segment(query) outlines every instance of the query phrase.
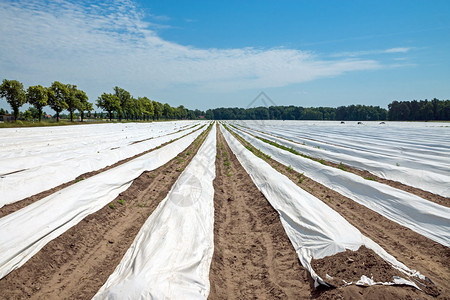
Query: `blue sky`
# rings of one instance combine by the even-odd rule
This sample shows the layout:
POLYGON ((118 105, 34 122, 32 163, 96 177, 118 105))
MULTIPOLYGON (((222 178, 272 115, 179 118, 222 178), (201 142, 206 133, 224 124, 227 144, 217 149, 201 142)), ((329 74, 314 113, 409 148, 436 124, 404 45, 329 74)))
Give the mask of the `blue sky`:
MULTIPOLYGON (((407 100, 431 98, 450 99, 450 1, 264 1, 128 1, 75 1, 69 0, 47 1, 20 0, 10 1, 0 0, 0 78, 17 79, 26 86, 38 84, 48 86, 55 80, 76 85, 88 93, 91 103, 103 92, 111 92, 116 85, 129 90, 135 97, 144 96, 176 106, 183 105, 189 108, 245 107, 263 90, 277 105, 320 106, 337 106, 355 104, 377 105, 385 107, 394 100, 407 100)), ((0 107, 10 109, 5 101, 1 99, 0 107)))

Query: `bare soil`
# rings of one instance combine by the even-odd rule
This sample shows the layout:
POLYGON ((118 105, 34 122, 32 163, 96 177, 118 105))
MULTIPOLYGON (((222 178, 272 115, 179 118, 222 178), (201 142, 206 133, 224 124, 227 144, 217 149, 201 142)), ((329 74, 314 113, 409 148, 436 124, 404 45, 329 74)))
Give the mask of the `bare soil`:
MULTIPOLYGON (((325 203, 339 213, 348 221, 365 235, 373 240, 381 246, 388 252, 410 268, 418 271, 432 280, 435 286, 429 282, 429 293, 434 294, 439 294, 438 299, 449 299, 450 295, 450 249, 392 221, 340 194, 320 184, 282 164, 264 155, 259 155, 274 168, 289 178, 299 186, 325 203)), ((342 287, 330 290, 320 290, 313 293, 313 297, 323 299, 340 299, 351 297, 358 299, 365 299, 369 294, 375 298, 383 299, 385 289, 389 291, 387 295, 392 295, 399 293, 394 299, 422 298, 423 299, 433 297, 424 293, 408 287, 380 286, 374 288, 342 287), (379 292, 374 292, 375 289, 379 292)), ((257 149, 241 138, 236 136, 245 145, 253 149, 255 153, 259 153, 257 149)), ((337 259, 333 256, 324 259, 332 261, 337 259)))
POLYGON ((272 208, 267 200, 254 184, 229 148, 219 130, 218 132, 215 187, 214 203, 215 209, 214 238, 215 248, 210 273, 211 290, 209 299, 265 299, 308 298, 310 293, 309 275, 299 262, 298 257, 283 228, 277 212, 272 208))
MULTIPOLYGON (((173 141, 165 143, 155 148, 146 151, 129 158, 120 161, 110 166, 94 171, 82 174, 75 179, 48 190, 42 192, 11 204, 6 205, 0 208, 0 218, 12 213, 25 207, 29 205, 63 189, 73 184, 108 170, 113 168, 146 154, 162 147, 178 139, 174 139, 173 141)), ((202 126, 197 129, 192 132, 194 132, 198 130, 204 126, 202 126)), ((182 129, 176 132, 182 131, 187 129, 182 129)), ((137 143, 143 141, 138 141, 137 143)))
POLYGON ((181 173, 194 156, 207 134, 205 131, 197 140, 175 158, 165 165, 153 171, 144 173, 134 181, 130 187, 111 202, 115 208, 111 208, 107 205, 97 212, 92 214, 48 244, 20 268, 12 272, 0 280, 0 299, 90 299, 104 283, 117 266, 134 239, 138 232, 149 216, 166 195, 181 173), (124 200, 124 205, 120 204, 118 200, 124 200))

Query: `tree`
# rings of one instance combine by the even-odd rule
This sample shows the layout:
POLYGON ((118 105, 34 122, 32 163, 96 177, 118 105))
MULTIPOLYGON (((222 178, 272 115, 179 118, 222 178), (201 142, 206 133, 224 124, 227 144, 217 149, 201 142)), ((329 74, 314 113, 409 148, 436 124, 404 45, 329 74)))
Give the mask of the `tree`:
POLYGON ((33 119, 33 113, 29 110, 31 109, 29 109, 25 111, 22 116, 26 121, 32 121, 33 119))
POLYGON ((131 118, 136 120, 138 119, 142 119, 144 110, 144 108, 141 101, 133 97, 131 97, 130 104, 128 108, 128 117, 132 117, 131 118))
POLYGON ((139 97, 138 100, 140 101, 143 108, 143 113, 144 117, 147 121, 154 116, 154 109, 152 101, 146 97, 139 97))
POLYGON ((209 120, 213 120, 215 117, 213 111, 210 109, 208 109, 205 113, 205 118, 209 120))
POLYGON ((172 117, 173 113, 173 108, 167 103, 166 103, 163 105, 162 114, 165 118, 166 119, 168 119, 172 117))
POLYGON ((131 94, 127 91, 115 85, 114 90, 115 95, 119 100, 120 106, 120 110, 118 111, 119 115, 119 119, 122 119, 125 114, 126 116, 128 112, 129 114, 131 103, 131 94))
POLYGON ((43 107, 47 106, 48 100, 48 90, 40 85, 35 85, 37 86, 30 86, 27 90, 27 102, 32 105, 38 110, 38 114, 39 122, 41 122, 41 119, 43 107))
POLYGON ((56 116, 58 123, 59 121, 59 115, 63 110, 68 108, 66 101, 68 93, 66 85, 63 84, 57 81, 54 81, 48 90, 48 105, 56 112, 56 116))
POLYGON ((67 91, 64 96, 66 104, 67 104, 67 110, 69 111, 70 117, 70 121, 73 122, 73 114, 79 105, 79 100, 76 96, 78 90, 76 85, 67 84, 66 87, 66 91, 67 91))
POLYGON ((81 90, 77 90, 75 94, 75 97, 78 99, 76 109, 80 112, 81 118, 81 122, 83 122, 84 116, 84 112, 86 111, 91 112, 89 111, 93 110, 93 104, 89 102, 88 101, 88 97, 85 92, 81 90))
POLYGON ((98 99, 97 102, 97 106, 108 112, 110 121, 112 120, 112 113, 114 112, 118 112, 121 110, 120 101, 118 97, 114 94, 107 93, 103 93, 98 99))
POLYGON ((176 108, 178 114, 178 118, 182 119, 186 119, 187 117, 187 113, 188 113, 186 108, 182 105, 181 105, 176 108))
POLYGON ((154 119, 159 120, 161 116, 163 107, 161 103, 156 101, 152 101, 152 102, 154 109, 154 119))
POLYGON ((4 79, 0 87, 0 97, 4 97, 9 104, 13 110, 15 122, 19 114, 19 109, 22 105, 26 103, 26 94, 23 87, 23 84, 16 80, 10 80, 4 79))

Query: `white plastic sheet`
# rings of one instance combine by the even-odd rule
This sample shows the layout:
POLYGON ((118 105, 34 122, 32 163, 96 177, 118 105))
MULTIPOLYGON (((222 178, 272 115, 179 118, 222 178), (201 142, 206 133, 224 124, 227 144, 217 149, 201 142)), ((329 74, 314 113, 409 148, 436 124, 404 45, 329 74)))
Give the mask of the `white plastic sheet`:
MULTIPOLYGON (((158 132, 150 135, 147 131, 145 138, 156 137, 138 143, 134 143, 122 139, 105 142, 101 149, 91 145, 76 149, 70 149, 55 153, 53 151, 44 155, 40 155, 39 159, 33 156, 27 157, 18 157, 9 159, 9 165, 17 167, 16 162, 24 161, 22 167, 29 166, 26 170, 4 176, 0 176, 0 208, 4 205, 18 201, 72 180, 85 173, 98 170, 111 165, 121 160, 126 159, 143 152, 154 148, 169 141, 180 137, 198 128, 198 127, 178 132, 174 132, 172 126, 163 125, 158 132), (162 134, 162 136, 154 136, 157 134, 162 134)), ((138 140, 144 137, 141 133, 138 140)), ((73 135, 71 139, 77 139, 73 135)))
MULTIPOLYGON (((310 273, 316 284, 323 284, 327 285, 326 280, 321 278, 315 273, 310 264, 312 259, 318 259, 333 255, 348 249, 355 251, 362 245, 372 250, 394 267, 409 276, 421 276, 418 272, 411 270, 388 253, 377 244, 362 234, 335 211, 321 201, 297 186, 290 180, 261 159, 252 154, 225 130, 222 130, 226 140, 231 149, 250 176, 255 184, 274 208, 278 211, 283 226, 300 259, 301 263, 310 273)), ((414 283, 406 280, 404 283, 417 287, 414 283)))
MULTIPOLYGON (((28 165, 34 162, 39 155, 51 153, 59 153, 67 150, 76 151, 79 149, 85 149, 101 150, 110 147, 121 146, 150 137, 159 136, 185 128, 187 121, 178 121, 174 122, 136 123, 123 123, 91 124, 72 126, 38 127, 28 128, 8 128, 0 130, 0 174, 3 174, 29 167, 28 165), (30 158, 24 166, 16 163, 13 164, 3 159, 20 158, 30 158)), ((192 124, 199 122, 189 121, 192 124)))
POLYGON ((337 122, 327 121, 241 121, 238 123, 269 133, 311 146, 326 149, 331 152, 343 153, 395 166, 399 165, 419 172, 423 170, 446 175, 450 174, 450 131, 447 124, 416 122, 387 122, 383 125, 379 125, 378 122, 364 122, 364 125, 357 125, 355 121, 344 124, 337 122))
POLYGON ((130 186, 133 181, 145 171, 153 170, 165 164, 189 146, 202 131, 197 131, 168 145, 104 172, 72 185, 38 201, 33 203, 22 209, 0 219, 0 278, 22 265, 50 241, 81 221, 86 216, 93 213, 102 208, 130 186))
POLYGON ((253 145, 262 151, 281 163, 291 167, 295 170, 337 192, 361 204, 393 221, 433 240, 445 246, 450 247, 450 208, 440 205, 404 191, 373 181, 365 179, 357 175, 335 168, 323 165, 315 161, 291 153, 272 146, 253 137, 245 133, 239 131, 237 132, 253 145))
MULTIPOLYGON (((447 175, 425 170, 418 170, 390 164, 381 161, 369 159, 359 156, 326 150, 289 141, 285 139, 246 128, 253 134, 260 137, 277 142, 277 143, 294 149, 302 153, 318 159, 324 159, 336 163, 343 163, 359 169, 369 171, 379 177, 403 183, 410 186, 415 187, 446 197, 450 197, 450 171, 447 175)), ((327 145, 322 147, 328 147, 327 145)))
POLYGON ((214 210, 213 199, 214 195, 213 180, 215 176, 216 138, 215 125, 208 137, 191 162, 178 179, 167 196, 158 206, 143 226, 129 249, 118 266, 95 296, 94 299, 192 299, 207 298, 209 291, 209 272, 214 246, 213 240, 214 210))

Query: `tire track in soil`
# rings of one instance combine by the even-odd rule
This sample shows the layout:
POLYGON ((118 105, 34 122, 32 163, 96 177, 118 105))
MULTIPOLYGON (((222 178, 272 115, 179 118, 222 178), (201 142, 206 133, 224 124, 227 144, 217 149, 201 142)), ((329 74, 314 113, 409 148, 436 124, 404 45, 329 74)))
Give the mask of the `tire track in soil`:
MULTIPOLYGON (((418 271, 422 274, 430 278, 441 293, 437 298, 432 297, 415 289, 406 287, 390 287, 382 286, 367 288, 361 288, 354 286, 330 290, 314 292, 312 297, 320 299, 340 299, 340 297, 360 299, 370 298, 375 299, 384 293, 387 300, 397 294, 397 298, 443 299, 450 299, 450 249, 390 220, 342 195, 318 183, 288 167, 270 158, 260 155, 263 159, 279 172, 283 174, 300 187, 322 201, 336 211, 363 234, 377 243, 390 254, 410 268, 418 271), (411 292, 401 297, 405 289, 411 292), (397 293, 394 289, 399 289, 397 293)), ((241 143, 254 149, 254 154, 259 151, 246 141, 232 133, 241 143)))
MULTIPOLYGON (((362 177, 369 180, 373 180, 386 185, 402 190, 443 206, 450 207, 450 199, 446 197, 427 191, 423 190, 419 188, 404 184, 400 182, 383 178, 376 175, 367 170, 360 169, 344 164, 339 164, 326 160, 313 157, 308 157, 313 160, 321 163, 325 165, 343 170, 349 172, 353 173, 362 177)), ((300 145, 299 143, 273 134, 253 129, 258 132, 262 133, 300 145)), ((241 128, 239 129, 256 138, 258 138, 257 136, 241 128)), ((250 128, 243 126, 243 128, 250 129, 250 128)))
POLYGON ((186 149, 168 163, 158 169, 144 173, 134 181, 130 188, 123 192, 111 202, 116 207, 112 209, 107 205, 95 213, 88 216, 79 223, 49 243, 20 268, 12 272, 0 280, 0 299, 91 299, 114 270, 130 246, 141 227, 157 206, 165 197, 181 173, 194 156, 210 130, 206 130, 186 149), (119 200, 124 200, 124 205, 119 204, 119 200))
MULTIPOLYGON (((0 208, 0 218, 12 213, 25 207, 48 196, 61 190, 73 184, 108 170, 116 167, 127 162, 160 148, 165 146, 178 139, 175 139, 172 141, 164 143, 157 147, 148 150, 138 154, 132 157, 119 161, 114 164, 98 170, 82 174, 75 179, 48 190, 39 193, 21 200, 4 206, 0 208)), ((170 135, 189 129, 189 128, 168 134, 170 135)), ((195 130, 188 134, 192 133, 204 127, 200 126, 199 128, 195 130)), ((180 137, 181 138, 187 135, 187 134, 180 137)))
POLYGON ((210 273, 211 290, 209 299, 250 298, 266 299, 293 298, 310 298, 310 277, 307 271, 301 266, 298 257, 283 228, 278 214, 270 205, 266 199, 253 183, 250 177, 243 168, 229 148, 219 130, 217 138, 216 177, 214 181, 215 194, 214 199, 215 212, 214 235, 215 248, 210 273))

